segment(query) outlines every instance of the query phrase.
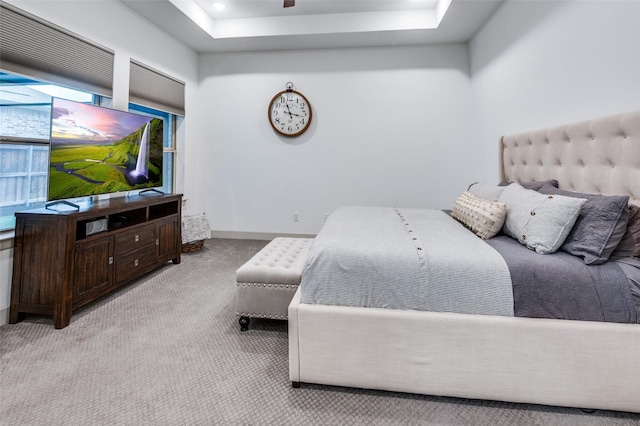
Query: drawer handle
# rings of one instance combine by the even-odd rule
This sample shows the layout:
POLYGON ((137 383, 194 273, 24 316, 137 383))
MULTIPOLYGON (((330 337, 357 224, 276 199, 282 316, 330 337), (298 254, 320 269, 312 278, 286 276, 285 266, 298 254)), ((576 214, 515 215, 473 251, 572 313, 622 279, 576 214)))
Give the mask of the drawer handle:
POLYGON ((136 243, 137 242, 139 241, 139 235, 136 234, 134 239, 136 243))
POLYGON ((157 247, 159 244, 159 239, 155 239, 157 240, 155 242, 157 247))
POLYGON ((109 256, 108 263, 110 265, 114 264, 113 263, 113 256, 109 256))
POLYGON ((138 265, 138 259, 135 259, 134 264, 135 267, 139 266, 138 265))

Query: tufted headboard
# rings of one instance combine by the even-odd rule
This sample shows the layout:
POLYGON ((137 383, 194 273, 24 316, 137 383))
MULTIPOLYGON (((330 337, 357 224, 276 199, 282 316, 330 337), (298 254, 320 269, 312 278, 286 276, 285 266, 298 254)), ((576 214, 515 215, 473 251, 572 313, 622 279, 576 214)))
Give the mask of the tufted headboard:
POLYGON ((640 206, 640 111, 628 113, 545 129, 501 137, 500 143, 500 177, 501 181, 520 182, 542 181, 556 178, 561 189, 579 192, 612 195, 629 195, 631 202, 640 206))

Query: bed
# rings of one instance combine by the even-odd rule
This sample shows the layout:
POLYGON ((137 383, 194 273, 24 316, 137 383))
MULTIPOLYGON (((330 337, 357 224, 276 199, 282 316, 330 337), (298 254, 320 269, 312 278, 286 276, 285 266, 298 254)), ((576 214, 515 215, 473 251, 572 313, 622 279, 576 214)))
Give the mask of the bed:
MULTIPOLYGON (((346 306, 338 304, 304 303, 303 291, 309 277, 305 268, 302 282, 289 307, 289 374, 293 386, 310 383, 456 397, 635 412, 640 411, 640 326, 631 312, 625 318, 582 320, 518 316, 502 312, 505 303, 501 300, 495 314, 459 312, 398 308, 391 303, 381 307, 346 306)), ((640 206, 640 111, 504 137, 500 139, 500 181, 522 183, 556 181, 558 190, 588 194, 627 195, 629 205, 640 206)), ((414 212, 392 209, 403 225, 414 220, 414 212)), ((421 251, 422 243, 418 237, 415 249, 421 251)), ((468 274, 465 286, 476 279, 468 274)), ((537 257, 556 256, 559 251, 537 257)), ((600 266, 607 266, 615 261, 609 260, 600 266)))

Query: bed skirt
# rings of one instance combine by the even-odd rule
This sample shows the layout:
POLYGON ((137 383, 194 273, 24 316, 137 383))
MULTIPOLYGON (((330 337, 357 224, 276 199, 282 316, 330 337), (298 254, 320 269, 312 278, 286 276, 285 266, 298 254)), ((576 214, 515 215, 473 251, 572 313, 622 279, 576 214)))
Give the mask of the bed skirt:
POLYGON ((523 318, 400 310, 301 304, 299 289, 289 306, 289 365, 291 381, 433 395, 584 408, 640 412, 640 359, 637 352, 640 347, 640 325, 563 320, 523 318))

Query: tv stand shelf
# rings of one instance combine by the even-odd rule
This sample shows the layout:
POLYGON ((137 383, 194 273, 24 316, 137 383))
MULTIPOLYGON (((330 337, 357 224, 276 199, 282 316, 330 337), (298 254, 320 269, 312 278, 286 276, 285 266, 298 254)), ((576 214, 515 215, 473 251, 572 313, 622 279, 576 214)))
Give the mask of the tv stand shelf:
POLYGON ((69 324, 73 311, 163 265, 170 261, 179 265, 181 252, 181 215, 182 195, 145 194, 97 201, 73 210, 53 210, 44 208, 16 214, 16 224, 10 314, 9 322, 13 324, 23 319, 26 314, 52 315, 55 328, 64 328, 69 324))

